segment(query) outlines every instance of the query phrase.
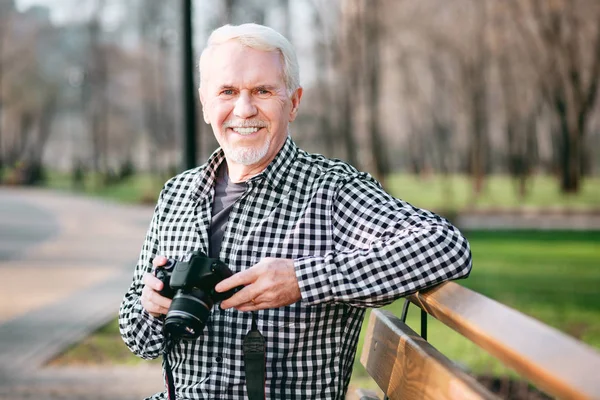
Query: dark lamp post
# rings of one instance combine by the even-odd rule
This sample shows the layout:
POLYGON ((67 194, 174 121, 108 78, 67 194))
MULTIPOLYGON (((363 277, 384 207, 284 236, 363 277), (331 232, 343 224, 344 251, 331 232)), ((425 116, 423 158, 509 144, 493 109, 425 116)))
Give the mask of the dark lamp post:
POLYGON ((184 106, 184 139, 183 143, 184 165, 184 169, 189 169, 197 166, 197 155, 196 124, 196 88, 194 80, 194 63, 193 50, 192 27, 192 0, 181 0, 183 25, 182 56, 183 83, 182 81, 184 106))

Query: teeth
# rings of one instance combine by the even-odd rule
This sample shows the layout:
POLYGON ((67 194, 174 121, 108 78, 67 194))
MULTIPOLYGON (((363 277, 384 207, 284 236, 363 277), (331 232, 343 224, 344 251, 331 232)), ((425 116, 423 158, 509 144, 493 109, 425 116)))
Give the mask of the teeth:
POLYGON ((244 135, 248 135, 257 132, 259 128, 255 127, 246 128, 236 127, 237 128, 232 128, 235 132, 244 135))

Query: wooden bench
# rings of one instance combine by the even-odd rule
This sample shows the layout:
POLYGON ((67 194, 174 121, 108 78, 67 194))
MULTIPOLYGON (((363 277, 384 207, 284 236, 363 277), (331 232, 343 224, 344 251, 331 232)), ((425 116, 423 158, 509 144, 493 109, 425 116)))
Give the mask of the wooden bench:
MULTIPOLYGON (((485 399, 498 398, 461 368, 442 354, 426 340, 427 316, 431 315, 498 359, 546 394, 566 399, 600 399, 600 353, 595 349, 528 316, 453 282, 448 282, 423 292, 419 292, 408 297, 402 315, 398 317, 386 310, 372 310, 368 324, 368 328, 360 361, 389 399, 485 399), (417 305, 421 310, 421 336, 404 323, 409 303, 417 305)), ((353 396, 362 400, 377 399, 376 392, 360 389, 353 396)))

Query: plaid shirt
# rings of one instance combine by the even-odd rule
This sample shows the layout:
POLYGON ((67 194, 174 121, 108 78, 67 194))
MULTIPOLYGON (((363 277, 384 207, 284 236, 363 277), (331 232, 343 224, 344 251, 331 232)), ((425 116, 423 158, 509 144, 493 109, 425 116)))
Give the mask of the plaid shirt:
MULTIPOLYGON (((347 390, 365 308, 381 306, 407 294, 443 281, 467 276, 472 265, 468 241, 447 221, 427 211, 417 209, 387 194, 374 179, 343 162, 303 152, 288 138, 278 155, 264 171, 248 181, 248 189, 233 207, 220 252, 220 258, 235 272, 247 269, 266 257, 293 259, 303 300, 285 307, 257 311, 258 327, 266 340, 266 394, 268 399, 343 399, 347 390)), ((120 309, 120 329, 125 342, 132 351, 143 358, 152 359, 160 356, 163 343, 162 320, 149 315, 141 306, 142 276, 152 270, 152 259, 157 255, 180 259, 193 250, 208 251, 214 184, 218 167, 224 160, 223 151, 217 150, 205 165, 182 173, 168 181, 161 192, 135 271, 132 284, 125 296, 120 309)), ((181 341, 170 355, 178 399, 246 399, 242 346, 243 338, 251 328, 251 314, 214 306, 201 337, 192 341, 181 341)), ((165 393, 158 393, 152 399, 166 399, 165 393)))

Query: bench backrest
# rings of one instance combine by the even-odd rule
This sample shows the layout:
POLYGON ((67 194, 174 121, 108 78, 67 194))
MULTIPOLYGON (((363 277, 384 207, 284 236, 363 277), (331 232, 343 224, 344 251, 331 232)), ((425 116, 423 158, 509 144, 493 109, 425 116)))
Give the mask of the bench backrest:
POLYGON ((382 310, 372 310, 361 358, 361 362, 383 391, 387 394, 390 399, 409 399, 413 398, 428 399, 467 399, 494 398, 474 379, 464 372, 398 318, 388 311, 382 310))
MULTIPOLYGON (((600 397, 600 353, 593 348, 502 304, 452 282, 448 282, 434 288, 408 296, 410 301, 494 356, 547 393, 562 398, 584 399, 600 397)), ((434 399, 453 398, 460 399, 493 398, 491 394, 459 367, 440 353, 397 317, 384 310, 372 310, 361 359, 363 365, 390 399, 430 398, 434 399)))

